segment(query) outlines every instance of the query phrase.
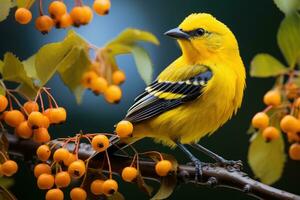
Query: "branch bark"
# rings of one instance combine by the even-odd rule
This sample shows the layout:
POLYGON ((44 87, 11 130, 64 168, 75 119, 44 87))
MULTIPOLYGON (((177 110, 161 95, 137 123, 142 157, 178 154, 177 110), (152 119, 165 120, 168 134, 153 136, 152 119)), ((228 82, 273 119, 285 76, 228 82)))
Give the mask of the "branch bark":
MULTIPOLYGON (((259 199, 286 200, 300 200, 300 196, 281 190, 275 188, 264 184, 250 178, 245 173, 233 168, 226 168, 210 164, 202 167, 203 173, 202 180, 197 182, 194 181, 195 173, 195 169, 193 166, 183 165, 179 165, 177 172, 178 180, 184 183, 190 183, 209 186, 217 188, 224 187, 241 191, 247 195, 255 197, 259 199)), ((32 160, 36 150, 39 145, 29 140, 20 140, 16 137, 12 135, 8 135, 9 145, 9 153, 17 157, 21 156, 26 160, 32 160)), ((110 155, 110 159, 112 166, 113 173, 120 174, 123 168, 131 164, 131 160, 128 156, 116 155, 110 155)), ((141 172, 144 178, 159 181, 160 179, 155 172, 154 165, 155 167, 155 162, 151 161, 141 160, 139 163, 141 172)), ((89 144, 81 144, 79 151, 79 158, 84 160, 90 157, 94 152, 89 144)), ((99 166, 99 163, 103 157, 97 157, 97 159, 92 159, 90 162, 90 167, 99 166)))

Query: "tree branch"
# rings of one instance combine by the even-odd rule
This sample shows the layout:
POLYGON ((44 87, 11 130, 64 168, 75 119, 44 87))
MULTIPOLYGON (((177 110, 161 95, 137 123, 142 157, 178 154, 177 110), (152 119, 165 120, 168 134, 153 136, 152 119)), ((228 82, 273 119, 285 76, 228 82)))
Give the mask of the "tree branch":
MULTIPOLYGON (((261 183, 248 177, 246 174, 233 168, 225 168, 211 164, 202 167, 203 175, 201 180, 196 183, 194 179, 195 175, 195 169, 193 166, 183 165, 179 165, 177 173, 178 180, 184 183, 190 183, 209 186, 218 188, 219 187, 225 187, 241 191, 248 195, 259 199, 286 200, 300 200, 300 196, 281 190, 272 187, 261 183)), ((23 157, 26 160, 32 160, 38 145, 32 141, 28 140, 20 140, 16 137, 12 135, 8 135, 9 145, 10 143, 9 152, 11 155, 23 157)), ((116 155, 110 155, 110 159, 112 166, 113 173, 120 174, 123 168, 131 164, 131 160, 128 156, 116 155)), ((144 178, 160 181, 160 177, 158 177, 154 170, 155 162, 151 161, 141 160, 139 163, 141 172, 144 178)), ((90 145, 86 144, 81 144, 78 157, 84 160, 90 157, 94 153, 90 145)), ((99 162, 102 162, 103 156, 96 159, 92 159, 90 162, 90 167, 99 166, 99 162)))

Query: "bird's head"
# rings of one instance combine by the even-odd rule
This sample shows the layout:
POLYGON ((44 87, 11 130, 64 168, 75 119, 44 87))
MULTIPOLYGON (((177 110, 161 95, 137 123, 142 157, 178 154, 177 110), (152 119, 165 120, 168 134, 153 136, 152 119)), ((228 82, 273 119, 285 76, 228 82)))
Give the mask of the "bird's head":
POLYGON ((202 13, 197 14, 192 14, 187 17, 177 28, 169 30, 164 34, 176 38, 183 52, 183 55, 189 55, 195 57, 207 57, 215 54, 219 52, 225 53, 223 51, 234 50, 238 50, 238 45, 234 35, 226 25, 219 21, 210 14, 202 13))

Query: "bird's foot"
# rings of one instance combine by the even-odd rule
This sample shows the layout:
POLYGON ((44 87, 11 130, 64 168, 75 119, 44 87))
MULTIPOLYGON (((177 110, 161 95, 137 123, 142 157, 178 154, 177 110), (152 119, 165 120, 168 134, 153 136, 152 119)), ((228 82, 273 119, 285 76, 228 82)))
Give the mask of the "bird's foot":
POLYGON ((242 169, 243 165, 242 161, 240 160, 228 160, 225 159, 218 161, 216 164, 223 167, 227 168, 229 170, 236 170, 240 171, 242 169))
POLYGON ((195 158, 195 159, 192 160, 192 162, 195 167, 195 182, 197 182, 201 181, 203 173, 202 170, 203 163, 199 160, 195 158))

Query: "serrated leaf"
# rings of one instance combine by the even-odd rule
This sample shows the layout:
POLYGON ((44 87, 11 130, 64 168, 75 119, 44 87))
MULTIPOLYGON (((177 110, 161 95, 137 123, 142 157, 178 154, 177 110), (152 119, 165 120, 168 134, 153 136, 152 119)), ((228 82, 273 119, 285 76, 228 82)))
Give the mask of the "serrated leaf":
POLYGON ((254 77, 273 77, 279 75, 288 71, 288 70, 282 63, 272 56, 268 54, 257 54, 253 59, 251 63, 250 70, 250 75, 254 77))
POLYGON ((131 29, 129 28, 120 33, 116 38, 106 44, 107 48, 108 47, 113 44, 120 44, 127 45, 129 46, 134 44, 139 41, 149 42, 154 44, 158 45, 159 43, 158 39, 151 33, 149 32, 136 29, 131 29))
POLYGON ((4 20, 8 17, 10 11, 11 5, 11 0, 0 0, 0 22, 4 20))
POLYGON ((295 13, 292 14, 288 15, 287 15, 281 23, 278 31, 277 38, 278 44, 287 62, 291 68, 295 67, 297 61, 299 61, 300 57, 300 18, 299 14, 295 13))
POLYGON ((72 49, 68 54, 60 63, 58 67, 58 71, 62 80, 63 80, 65 84, 74 94, 78 103, 80 103, 82 95, 83 92, 85 88, 81 85, 82 74, 88 69, 91 64, 89 57, 87 53, 83 48, 79 46, 76 46, 72 48, 72 49))
POLYGON ((35 66, 35 62, 36 56, 34 55, 30 57, 26 60, 25 60, 22 62, 24 66, 24 68, 26 72, 27 76, 33 79, 38 79, 35 66))
POLYGON ((256 133, 252 138, 250 146, 249 145, 248 160, 249 164, 256 177, 260 179, 263 183, 267 184, 271 184, 277 181, 281 176, 283 171, 284 165, 286 158, 284 151, 284 142, 282 136, 279 139, 266 143, 261 133, 256 133))
POLYGON ((300 1, 298 0, 274 0, 274 2, 280 10, 286 14, 288 14, 296 11, 300 9, 300 1))
POLYGON ((26 7, 30 8, 35 1, 36 0, 16 0, 16 3, 19 8, 22 7, 26 7))
POLYGON ((82 46, 83 48, 87 48, 87 43, 78 35, 73 31, 70 31, 66 38, 61 42, 54 43, 48 44, 44 46, 40 49, 36 55, 36 59, 35 64, 37 76, 41 82, 43 86, 55 73, 66 55, 68 55, 69 51, 71 51, 74 46, 82 46))
POLYGON ((22 85, 18 86, 16 90, 21 94, 22 94, 27 97, 31 99, 32 101, 35 98, 39 89, 38 87, 33 87, 35 88, 29 87, 29 86, 25 84, 20 84, 22 85))
POLYGON ((132 48, 132 52, 136 65, 138 71, 140 75, 147 85, 150 84, 152 80, 153 68, 151 60, 146 50, 141 47, 137 46, 133 46, 132 48))

